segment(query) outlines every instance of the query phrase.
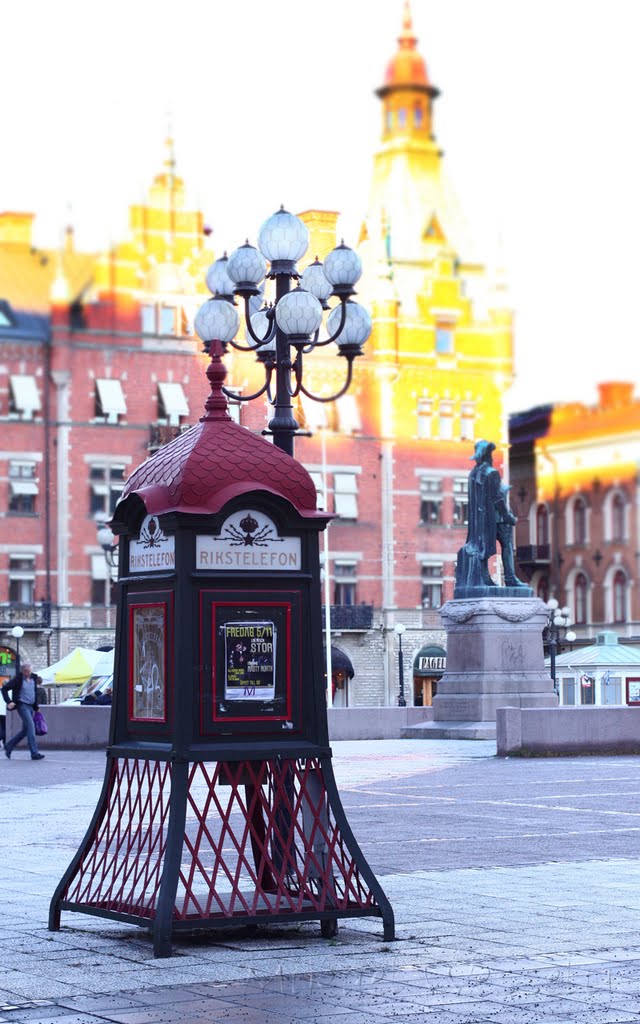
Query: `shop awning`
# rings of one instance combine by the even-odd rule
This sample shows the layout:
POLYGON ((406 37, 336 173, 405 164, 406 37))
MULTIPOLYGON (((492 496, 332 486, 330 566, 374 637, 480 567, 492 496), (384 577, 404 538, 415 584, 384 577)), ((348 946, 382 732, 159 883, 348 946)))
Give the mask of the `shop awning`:
MULTIPOLYGON (((332 673, 338 671, 343 671, 350 680, 354 677, 354 671, 352 663, 347 654, 339 648, 331 645, 331 661, 332 673)), ((325 650, 325 664, 326 662, 326 648, 325 650)))
POLYGON ((438 645, 426 645, 419 650, 414 657, 413 666, 413 675, 421 677, 427 677, 440 676, 444 673, 446 666, 446 651, 438 645))

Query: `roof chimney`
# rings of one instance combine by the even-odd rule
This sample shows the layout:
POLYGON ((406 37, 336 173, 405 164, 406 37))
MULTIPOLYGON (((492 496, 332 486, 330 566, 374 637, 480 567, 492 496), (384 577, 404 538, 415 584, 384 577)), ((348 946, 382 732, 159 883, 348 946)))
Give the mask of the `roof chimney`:
POLYGON ((633 396, 634 386, 633 382, 619 381, 611 381, 598 383, 599 401, 600 408, 609 409, 629 406, 633 400, 633 396))

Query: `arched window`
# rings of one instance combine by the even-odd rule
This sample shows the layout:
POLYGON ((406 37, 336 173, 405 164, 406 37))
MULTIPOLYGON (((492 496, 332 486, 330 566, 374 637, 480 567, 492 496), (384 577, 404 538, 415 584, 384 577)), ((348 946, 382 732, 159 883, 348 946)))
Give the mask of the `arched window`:
POLYGON ((587 541, 587 508, 584 498, 578 497, 575 501, 573 509, 574 543, 578 545, 584 545, 587 541))
POLYGON ((626 603, 627 581, 625 574, 622 570, 617 570, 613 579, 613 615, 615 623, 623 623, 627 621, 626 603))
POLYGON ((613 497, 611 507, 611 541, 620 543, 624 542, 625 536, 625 501, 621 493, 616 492, 613 497))
POLYGON ((420 103, 416 102, 414 109, 414 123, 417 128, 422 127, 424 119, 423 109, 420 103))
POLYGON ((538 546, 549 546, 549 517, 548 510, 546 505, 541 504, 537 506, 536 517, 536 539, 538 546))
POLYGON ((574 586, 575 590, 575 623, 580 625, 587 623, 588 587, 588 583, 586 577, 583 573, 579 573, 576 577, 574 586))
POLYGON ((398 125, 402 129, 406 128, 407 118, 407 112, 404 107, 399 108, 397 113, 398 125))

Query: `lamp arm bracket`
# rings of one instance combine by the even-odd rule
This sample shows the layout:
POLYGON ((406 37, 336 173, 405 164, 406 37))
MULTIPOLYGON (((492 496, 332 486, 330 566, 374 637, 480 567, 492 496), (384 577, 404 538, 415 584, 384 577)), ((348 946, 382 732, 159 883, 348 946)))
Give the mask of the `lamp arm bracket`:
POLYGON ((337 328, 331 336, 321 341, 318 340, 319 330, 316 333, 313 343, 313 347, 323 347, 337 340, 341 334, 346 321, 346 299, 341 298, 341 311, 340 322, 337 328))
POLYGON ((240 395, 222 386, 222 390, 226 397, 234 401, 243 402, 249 402, 261 396, 268 389, 272 373, 272 367, 267 367, 267 377, 263 386, 256 392, 250 395, 240 395))
MULTIPOLYGON (((249 302, 249 297, 244 297, 246 330, 255 343, 255 347, 260 347, 273 339, 276 330, 275 315, 275 307, 272 306, 263 311, 270 321, 269 329, 265 337, 260 337, 254 330, 251 324, 251 314, 249 302)), ((239 345, 233 346, 239 348, 239 345)))
POLYGON ((333 395, 326 397, 319 396, 312 393, 300 382, 298 390, 302 392, 305 396, 314 401, 326 403, 336 400, 344 395, 348 389, 352 381, 353 363, 349 358, 347 378, 342 388, 333 395))

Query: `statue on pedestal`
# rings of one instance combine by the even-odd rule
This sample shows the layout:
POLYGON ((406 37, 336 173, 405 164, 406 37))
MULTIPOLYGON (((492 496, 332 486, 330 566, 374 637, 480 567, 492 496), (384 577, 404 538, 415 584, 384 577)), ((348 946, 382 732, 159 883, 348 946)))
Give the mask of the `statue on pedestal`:
POLYGON ((533 590, 516 577, 513 546, 513 527, 517 520, 509 505, 508 496, 509 487, 502 483, 499 471, 493 466, 492 457, 496 445, 485 440, 476 442, 473 458, 476 464, 469 474, 468 497, 468 531, 465 545, 459 550, 456 569, 455 598, 490 596, 506 589, 520 591, 509 596, 532 596, 533 590), (488 565, 489 558, 496 554, 498 540, 500 544, 505 575, 505 587, 499 589, 490 575, 488 565))

